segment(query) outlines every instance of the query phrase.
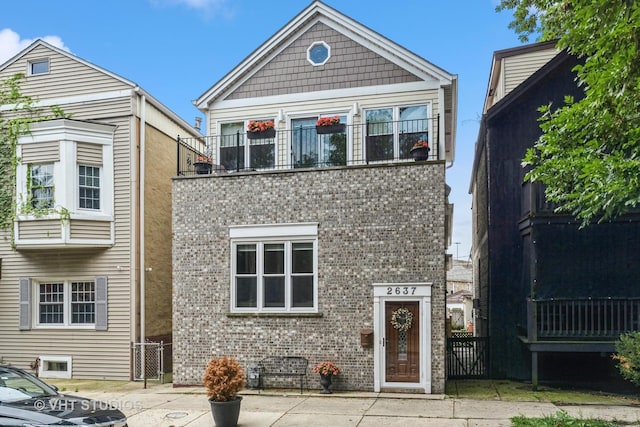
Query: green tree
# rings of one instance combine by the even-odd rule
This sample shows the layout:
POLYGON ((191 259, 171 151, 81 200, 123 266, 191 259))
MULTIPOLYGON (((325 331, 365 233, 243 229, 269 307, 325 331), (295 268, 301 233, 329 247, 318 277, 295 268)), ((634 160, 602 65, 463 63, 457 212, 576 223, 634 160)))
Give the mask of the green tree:
POLYGON ((640 2, 635 0, 503 0, 496 10, 512 9, 514 18, 510 25, 524 42, 533 34, 539 35, 541 40, 557 40, 558 47, 581 59, 581 64, 575 67, 577 83, 584 89, 585 97, 577 101, 567 97, 563 106, 548 105, 540 107, 542 135, 525 156, 523 164, 531 167, 525 178, 545 183, 547 199, 557 204, 558 210, 573 214, 586 225, 593 222, 607 220, 628 212, 640 204, 640 2))

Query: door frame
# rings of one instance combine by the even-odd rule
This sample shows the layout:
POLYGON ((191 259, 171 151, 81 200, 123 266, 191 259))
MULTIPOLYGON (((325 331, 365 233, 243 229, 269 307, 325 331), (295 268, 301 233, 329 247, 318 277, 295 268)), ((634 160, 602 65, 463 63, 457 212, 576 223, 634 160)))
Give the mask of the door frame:
POLYGON ((374 392, 380 392, 382 388, 387 388, 423 390, 425 394, 430 394, 432 386, 431 357, 432 352, 431 345, 431 282, 412 282, 410 283, 373 283, 374 299, 374 392), (386 337, 384 304, 389 301, 399 302, 414 301, 419 301, 420 332, 419 337, 420 361, 420 378, 418 383, 386 382, 385 377, 385 349, 383 343, 386 337))

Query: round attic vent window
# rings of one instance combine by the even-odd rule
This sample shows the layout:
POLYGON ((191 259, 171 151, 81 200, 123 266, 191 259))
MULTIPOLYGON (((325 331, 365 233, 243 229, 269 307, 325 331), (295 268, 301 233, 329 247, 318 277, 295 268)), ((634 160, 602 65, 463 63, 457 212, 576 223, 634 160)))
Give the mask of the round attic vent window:
POLYGON ((321 42, 315 42, 308 48, 307 53, 307 59, 312 65, 316 66, 325 64, 328 60, 330 56, 330 49, 329 45, 324 42, 320 41, 321 42))

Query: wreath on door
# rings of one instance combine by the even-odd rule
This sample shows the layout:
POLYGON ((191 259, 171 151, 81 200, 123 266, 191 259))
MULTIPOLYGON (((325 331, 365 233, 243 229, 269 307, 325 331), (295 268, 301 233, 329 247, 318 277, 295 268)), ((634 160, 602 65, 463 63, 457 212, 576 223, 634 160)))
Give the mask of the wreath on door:
POLYGON ((406 332, 410 329, 412 325, 413 313, 405 308, 403 307, 393 311, 390 323, 397 330, 406 332))

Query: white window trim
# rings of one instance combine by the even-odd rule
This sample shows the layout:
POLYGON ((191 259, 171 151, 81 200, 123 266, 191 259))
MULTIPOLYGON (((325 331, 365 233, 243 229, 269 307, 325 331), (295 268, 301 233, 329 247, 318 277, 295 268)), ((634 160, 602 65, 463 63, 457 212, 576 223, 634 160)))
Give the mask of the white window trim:
POLYGON ((435 140, 437 137, 433 132, 433 114, 432 101, 427 101, 423 102, 417 102, 398 104, 391 106, 387 105, 383 106, 370 106, 362 110, 362 145, 361 149, 364 157, 366 154, 366 140, 367 124, 366 115, 367 111, 386 109, 392 109, 393 134, 394 142, 393 140, 394 159, 388 160, 369 160, 370 163, 387 163, 393 161, 402 161, 413 162, 412 158, 400 159, 396 157, 399 155, 399 134, 398 123, 400 119, 400 109, 403 108, 419 106, 427 106, 427 130, 430 147, 433 149, 435 146, 435 140))
POLYGON ((38 370, 38 376, 44 378, 49 378, 68 379, 72 378, 72 356, 61 356, 39 355, 40 362, 38 370), (66 362, 67 366, 66 371, 53 371, 45 369, 46 362, 66 362))
POLYGON ((97 314, 97 286, 95 277, 93 278, 75 279, 70 279, 62 280, 58 279, 46 280, 33 280, 32 284, 33 306, 33 321, 34 329, 83 329, 96 330, 96 325, 95 321, 97 314), (71 292, 71 282, 94 282, 94 323, 71 323, 71 292), (63 283, 63 323, 40 323, 40 297, 39 286, 43 283, 63 283))
POLYGON ((331 48, 329 44, 328 44, 324 41, 314 41, 307 49, 307 61, 313 66, 321 66, 327 63, 331 57, 331 48), (327 58, 323 61, 319 63, 314 62, 311 57, 311 52, 314 47, 320 45, 324 46, 327 50, 327 58))
POLYGON ((286 313, 318 313, 318 256, 317 223, 299 223, 297 224, 260 225, 231 226, 229 229, 230 243, 230 296, 230 312, 235 313, 269 313, 273 314, 286 313), (262 246, 266 243, 285 243, 285 308, 272 308, 262 307, 263 293, 260 270, 262 265, 262 246), (291 293, 291 277, 290 266, 291 244, 297 242, 313 242, 313 285, 314 305, 310 307, 299 308, 291 307, 290 297, 291 293), (236 294, 235 290, 236 248, 238 244, 257 244, 256 260, 257 282, 256 308, 235 307, 236 294))
POLYGON ((29 76, 37 76, 46 75, 50 73, 51 71, 51 63, 50 58, 46 57, 42 58, 40 58, 29 60, 27 63, 27 70, 26 75, 29 76), (42 62, 46 62, 48 66, 47 67, 47 72, 37 73, 32 73, 33 65, 37 63, 41 63, 42 62))
MULTIPOLYGON (((251 142, 246 135, 248 126, 250 121, 273 121, 277 133, 278 125, 278 120, 275 118, 264 118, 256 119, 252 118, 250 119, 224 120, 217 122, 217 130, 219 137, 215 147, 216 153, 216 158, 218 163, 221 164, 221 151, 222 125, 233 123, 243 123, 242 133, 244 136, 244 140, 241 149, 244 155, 244 169, 249 169, 250 159, 250 148, 251 142)), ((256 170, 270 170, 278 168, 278 136, 276 132, 276 136, 273 138, 274 152, 274 166, 271 168, 261 168, 256 170)))
MULTIPOLYGON (((346 160, 348 166, 353 162, 353 141, 352 126, 350 126, 353 122, 353 109, 329 110, 300 112, 292 112, 287 115, 287 128, 293 130, 292 122, 295 120, 315 117, 317 118, 339 116, 346 116, 346 135, 347 139, 346 143, 347 147, 346 160)), ((288 132, 287 148, 287 165, 292 162, 292 144, 293 132, 288 132)))
MULTIPOLYGON (((104 190, 103 187, 103 168, 102 166, 83 163, 76 161, 76 185, 75 187, 77 208, 79 212, 85 212, 89 215, 96 213, 102 213, 103 199, 104 190), (99 197, 98 202, 101 208, 99 209, 86 208, 80 207, 80 166, 94 168, 98 169, 99 177, 99 183, 97 188, 99 192, 99 197)), ((93 189, 96 187, 88 186, 84 186, 87 188, 93 189)))

